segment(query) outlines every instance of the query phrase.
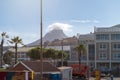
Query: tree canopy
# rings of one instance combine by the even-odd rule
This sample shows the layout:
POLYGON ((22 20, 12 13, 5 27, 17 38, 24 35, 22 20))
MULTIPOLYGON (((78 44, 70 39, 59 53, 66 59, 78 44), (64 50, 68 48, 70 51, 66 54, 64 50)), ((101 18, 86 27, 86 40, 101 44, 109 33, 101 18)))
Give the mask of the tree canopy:
POLYGON ((7 64, 12 64, 12 58, 14 53, 8 50, 8 52, 7 50, 4 54, 3 59, 6 65, 7 64))
MULTIPOLYGON (((59 52, 59 50, 51 49, 52 48, 48 49, 43 48, 43 58, 47 58, 48 60, 48 58, 55 59, 61 59, 62 55, 63 52, 63 58, 65 59, 67 55, 65 52, 60 50, 59 52)), ((28 51, 27 54, 32 60, 39 60, 40 58, 40 49, 41 48, 37 47, 35 48, 34 48, 28 51)))

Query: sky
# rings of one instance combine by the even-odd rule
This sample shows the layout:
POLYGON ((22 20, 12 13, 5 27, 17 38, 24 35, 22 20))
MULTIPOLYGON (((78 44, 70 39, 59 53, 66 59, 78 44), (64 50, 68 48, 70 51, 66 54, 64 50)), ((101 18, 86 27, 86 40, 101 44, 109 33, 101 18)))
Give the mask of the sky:
MULTIPOLYGON (((120 0, 43 0, 43 12, 42 10, 43 16, 43 36, 48 32, 53 29, 57 27, 57 28, 61 28, 67 36, 71 37, 75 35, 76 37, 77 33, 82 34, 86 34, 94 31, 94 27, 110 27, 117 24, 120 24, 120 4, 119 6, 120 0)), ((10 39, 14 37, 14 36, 18 36, 22 39, 24 44, 27 44, 32 42, 35 41, 40 38, 40 0, 0 0, 0 33, 5 32, 8 34, 10 39)))

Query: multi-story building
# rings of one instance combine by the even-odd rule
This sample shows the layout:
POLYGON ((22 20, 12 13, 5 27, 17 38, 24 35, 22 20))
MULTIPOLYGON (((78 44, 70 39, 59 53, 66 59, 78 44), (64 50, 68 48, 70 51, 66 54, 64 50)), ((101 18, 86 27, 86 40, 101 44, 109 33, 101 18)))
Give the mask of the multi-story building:
POLYGON ((82 63, 86 63, 86 64, 95 68, 95 69, 106 70, 113 70, 119 72, 120 70, 120 25, 114 25, 116 26, 101 28, 103 27, 96 28, 95 26, 94 31, 94 33, 92 33, 85 35, 79 35, 79 43, 82 42, 84 42, 86 46, 87 51, 85 57, 84 55, 80 56, 82 57, 81 60, 82 58, 82 63))
POLYGON ((98 68, 112 69, 116 69, 120 68, 120 60, 119 62, 120 58, 120 25, 116 25, 111 27, 105 28, 95 28, 94 33, 94 37, 95 43, 94 41, 95 49, 95 67, 98 68))

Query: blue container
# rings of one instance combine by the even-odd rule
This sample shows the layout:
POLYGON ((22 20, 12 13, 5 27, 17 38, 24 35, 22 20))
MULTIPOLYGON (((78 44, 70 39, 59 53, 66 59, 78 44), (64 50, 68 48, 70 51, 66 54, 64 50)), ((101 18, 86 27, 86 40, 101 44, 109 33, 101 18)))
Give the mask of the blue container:
POLYGON ((51 73, 50 76, 50 80, 62 80, 62 77, 60 73, 51 73))

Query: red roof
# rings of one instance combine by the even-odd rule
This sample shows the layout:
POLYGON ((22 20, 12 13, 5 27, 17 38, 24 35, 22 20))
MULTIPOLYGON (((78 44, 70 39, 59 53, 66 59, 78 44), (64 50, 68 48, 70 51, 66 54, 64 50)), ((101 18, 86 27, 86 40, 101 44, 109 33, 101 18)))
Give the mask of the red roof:
MULTIPOLYGON (((14 65, 15 66, 10 69, 12 70, 16 70, 14 71, 19 70, 25 70, 37 72, 41 72, 41 62, 39 61, 24 61, 22 62, 18 62, 18 63, 14 65)), ((43 72, 60 72, 59 68, 58 70, 57 68, 58 67, 56 67, 49 62, 43 62, 43 72)))

